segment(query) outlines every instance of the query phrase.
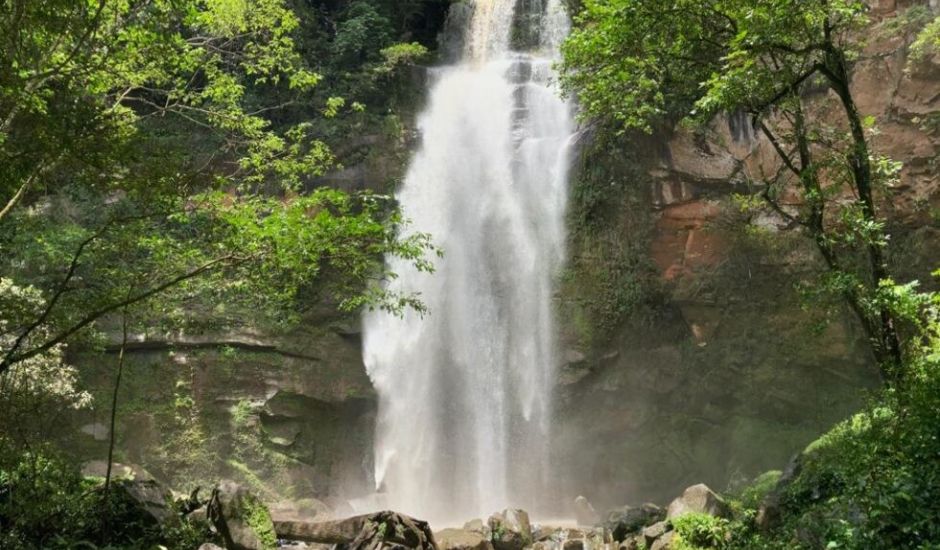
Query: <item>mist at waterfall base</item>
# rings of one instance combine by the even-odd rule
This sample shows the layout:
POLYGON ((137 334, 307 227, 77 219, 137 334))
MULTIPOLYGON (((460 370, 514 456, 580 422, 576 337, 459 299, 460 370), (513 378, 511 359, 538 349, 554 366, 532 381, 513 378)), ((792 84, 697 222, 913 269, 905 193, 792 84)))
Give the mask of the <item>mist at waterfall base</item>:
POLYGON ((563 265, 569 146, 574 127, 571 106, 558 95, 552 67, 570 23, 560 1, 478 0, 462 28, 462 53, 459 63, 432 70, 428 105, 418 122, 422 142, 396 195, 412 230, 429 233, 445 252, 434 274, 419 273, 405 262, 388 259, 399 278, 390 284, 396 290, 419 293, 430 313, 423 317, 410 310, 401 318, 383 313, 368 313, 364 319, 364 360, 379 396, 375 446, 375 477, 381 491, 373 506, 394 509, 441 525, 487 515, 510 506, 547 514, 553 513, 550 453, 551 398, 556 359, 552 296, 556 276, 563 265), (515 32, 537 37, 525 46, 510 47, 515 32))

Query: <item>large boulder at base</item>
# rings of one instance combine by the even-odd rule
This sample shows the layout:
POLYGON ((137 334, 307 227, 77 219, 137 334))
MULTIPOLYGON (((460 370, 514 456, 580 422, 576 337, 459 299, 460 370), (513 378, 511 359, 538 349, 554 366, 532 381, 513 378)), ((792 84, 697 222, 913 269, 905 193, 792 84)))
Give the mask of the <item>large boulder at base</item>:
POLYGON ((688 488, 684 491, 683 495, 677 498, 669 505, 666 517, 672 519, 686 514, 693 513, 705 514, 717 517, 731 518, 731 510, 721 497, 704 484, 699 484, 688 488))
POLYGON ((213 491, 207 510, 209 519, 222 537, 227 550, 270 550, 276 548, 277 542, 274 528, 269 511, 265 505, 259 498, 243 487, 232 481, 222 481, 213 491))
POLYGON ((170 506, 171 498, 171 493, 154 480, 131 480, 123 479, 112 483, 111 488, 114 496, 129 505, 141 519, 143 523, 156 524, 162 523, 172 516, 173 512, 170 506))
POLYGON ((337 550, 436 550, 437 546, 434 536, 426 522, 390 511, 385 511, 342 520, 322 522, 282 521, 275 522, 275 530, 280 538, 310 543, 333 544, 337 550))
POLYGON ((600 518, 593 506, 587 498, 583 496, 578 496, 574 502, 574 508, 577 525, 582 526, 595 526, 600 520, 600 518))
POLYGON ((663 520, 666 514, 665 510, 654 504, 646 503, 639 507, 626 506, 609 511, 603 526, 611 533, 612 539, 619 542, 626 540, 631 535, 637 533, 644 527, 663 520))
POLYGON ((518 509, 508 509, 491 516, 488 520, 488 525, 491 533, 493 546, 497 550, 520 550, 532 544, 533 540, 531 526, 528 515, 525 511, 518 509))
POLYGON ((463 529, 445 529, 435 534, 435 539, 440 550, 494 550, 491 542, 479 531, 474 531, 463 529))
POLYGON ((287 520, 279 519, 274 522, 275 530, 279 538, 288 540, 299 541, 307 543, 336 544, 347 544, 355 540, 364 527, 368 515, 361 515, 356 517, 340 520, 316 522, 296 520, 287 520))
POLYGON ((436 550, 437 546, 432 532, 428 523, 394 512, 387 511, 374 514, 367 517, 359 534, 351 543, 337 545, 336 550, 436 550))
POLYGON ((225 550, 220 547, 212 543, 205 543, 200 546, 199 546, 198 550, 225 550))

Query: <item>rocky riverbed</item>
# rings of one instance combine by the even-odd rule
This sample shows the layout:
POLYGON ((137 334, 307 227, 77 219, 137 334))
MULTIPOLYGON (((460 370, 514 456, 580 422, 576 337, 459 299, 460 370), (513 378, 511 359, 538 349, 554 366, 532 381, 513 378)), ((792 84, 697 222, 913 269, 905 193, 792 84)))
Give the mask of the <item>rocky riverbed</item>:
POLYGON ((221 481, 207 494, 174 495, 152 479, 139 478, 127 477, 114 483, 129 509, 146 521, 156 524, 180 520, 204 529, 206 541, 199 550, 269 550, 274 548, 358 550, 403 549, 433 550, 666 550, 676 547, 673 520, 692 514, 731 519, 732 510, 722 497, 703 484, 690 487, 665 507, 650 503, 624 506, 599 514, 583 496, 573 502, 574 518, 537 521, 522 509, 505 509, 485 518, 472 519, 462 526, 436 529, 425 521, 392 511, 382 511, 345 517, 341 510, 335 510, 320 502, 285 502, 269 505, 247 487, 228 480, 221 481))

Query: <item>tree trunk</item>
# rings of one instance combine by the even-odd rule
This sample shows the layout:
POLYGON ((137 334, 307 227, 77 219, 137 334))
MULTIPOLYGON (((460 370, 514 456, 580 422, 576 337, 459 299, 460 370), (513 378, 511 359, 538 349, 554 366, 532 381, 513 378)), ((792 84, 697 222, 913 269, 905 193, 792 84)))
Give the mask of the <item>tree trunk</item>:
POLYGON ((114 378, 114 390, 111 396, 111 422, 110 431, 108 434, 108 465, 104 475, 104 492, 103 497, 106 505, 104 510, 107 515, 105 519, 105 533, 110 535, 111 528, 110 506, 108 506, 111 493, 111 469, 114 464, 114 455, 115 429, 117 422, 117 403, 118 393, 121 388, 121 376, 124 372, 124 358, 127 347, 127 307, 126 305, 121 313, 121 350, 118 354, 118 358, 117 373, 114 378))
MULTIPOLYGON (((854 186, 862 206, 862 211, 866 221, 877 222, 877 215, 873 193, 874 184, 870 160, 870 153, 861 117, 850 90, 850 81, 845 58, 842 52, 831 46, 827 53, 826 74, 834 90, 839 97, 849 123, 853 145, 848 157, 852 172, 854 186)), ((876 332, 873 336, 875 355, 885 380, 892 385, 898 383, 902 377, 903 356, 901 342, 893 314, 883 305, 877 312, 876 332)), ((874 291, 881 282, 890 277, 886 259, 882 244, 875 242, 867 242, 868 267, 874 291)))

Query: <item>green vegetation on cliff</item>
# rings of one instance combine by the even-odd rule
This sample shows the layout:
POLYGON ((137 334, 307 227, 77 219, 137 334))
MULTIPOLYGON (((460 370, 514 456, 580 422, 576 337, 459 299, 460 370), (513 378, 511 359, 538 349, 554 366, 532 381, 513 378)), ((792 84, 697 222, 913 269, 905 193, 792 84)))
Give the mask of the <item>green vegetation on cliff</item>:
MULTIPOLYGON (((623 134, 637 129, 668 134, 677 123, 682 131, 699 129, 724 113, 746 113, 748 124, 776 157, 762 179, 746 181, 751 196, 738 197, 744 212, 774 217, 812 242, 826 271, 800 289, 808 304, 826 304, 836 297, 848 304, 867 337, 886 383, 871 405, 809 447, 778 483, 775 474, 760 478, 742 493, 734 523, 707 517, 676 521, 676 544, 681 548, 933 548, 940 543, 937 522, 938 440, 935 417, 938 406, 938 295, 918 292, 918 283, 898 284, 887 266, 892 242, 883 212, 902 166, 874 150, 878 121, 860 114, 852 78, 870 19, 864 2, 722 1, 706 2, 626 0, 586 1, 577 19, 577 27, 565 45, 564 84, 582 103, 584 117, 623 134)), ((914 63, 929 63, 935 43, 935 22, 927 8, 918 6, 888 25, 927 26, 911 44, 914 63)))
POLYGON ((613 2, 587 2, 579 18, 580 27, 565 44, 565 83, 583 103, 584 115, 612 119, 626 128, 648 129, 677 119, 705 121, 725 111, 744 111, 778 156, 779 169, 754 185, 770 211, 802 229, 815 243, 830 272, 819 283, 821 290, 844 297, 869 337, 886 384, 897 383, 903 378, 903 345, 895 317, 885 302, 880 284, 889 279, 885 248, 889 240, 876 206, 881 194, 894 183, 901 165, 871 151, 870 133, 875 121, 862 117, 851 87, 851 62, 860 49, 856 37, 867 21, 865 3, 851 1, 827 2, 772 1, 760 2, 674 2, 668 7, 659 2, 620 0, 613 2), (832 126, 813 112, 816 106, 807 93, 813 86, 832 91, 842 114, 832 126), (801 199, 797 209, 781 199, 788 189, 797 189, 801 199))

